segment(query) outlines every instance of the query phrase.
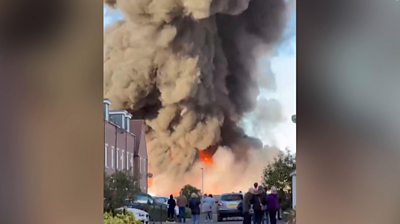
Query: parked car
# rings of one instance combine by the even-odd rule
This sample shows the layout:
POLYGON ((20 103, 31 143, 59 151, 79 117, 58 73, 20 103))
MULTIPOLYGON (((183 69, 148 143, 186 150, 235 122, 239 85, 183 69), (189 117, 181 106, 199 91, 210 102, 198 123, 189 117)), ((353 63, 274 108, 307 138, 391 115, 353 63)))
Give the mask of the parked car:
POLYGON ((133 214, 136 220, 140 221, 144 224, 148 224, 149 222, 149 213, 139 209, 133 208, 129 208, 125 206, 126 207, 119 208, 115 210, 118 212, 124 212, 125 209, 125 212, 129 212, 133 214))
POLYGON ((243 195, 239 193, 232 193, 228 194, 222 194, 218 202, 217 211, 217 217, 218 221, 223 221, 224 218, 233 217, 243 217, 242 212, 238 209, 238 205, 242 202, 243 198, 243 195))
MULTIPOLYGON (((169 198, 167 197, 160 197, 156 196, 155 198, 154 196, 154 200, 158 202, 158 203, 162 203, 166 205, 168 209, 168 202, 169 198)), ((177 206, 174 208, 176 216, 180 215, 179 214, 179 209, 177 206)))
POLYGON ((167 205, 158 202, 151 196, 147 194, 143 193, 140 193, 133 195, 132 199, 126 201, 126 207, 129 208, 134 208, 145 211, 145 212, 149 213, 149 217, 150 221, 162 221, 166 220, 167 214, 167 205))

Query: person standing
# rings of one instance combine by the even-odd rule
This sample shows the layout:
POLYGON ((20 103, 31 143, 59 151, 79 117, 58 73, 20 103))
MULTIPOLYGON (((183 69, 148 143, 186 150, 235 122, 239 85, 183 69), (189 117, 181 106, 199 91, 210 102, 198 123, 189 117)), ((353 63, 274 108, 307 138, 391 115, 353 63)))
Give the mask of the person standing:
POLYGON ((205 198, 204 203, 204 207, 206 214, 206 221, 208 221, 212 222, 213 220, 212 216, 212 212, 214 207, 215 202, 216 203, 214 198, 212 194, 210 194, 205 198))
POLYGON ((167 203, 168 203, 168 219, 172 221, 175 219, 175 213, 176 201, 175 201, 173 196, 171 193, 170 198, 167 203))
POLYGON ((267 197, 267 204, 270 221, 270 224, 276 224, 277 222, 276 215, 277 217, 277 212, 280 208, 279 202, 279 198, 278 196, 276 187, 273 186, 271 189, 271 195, 270 193, 267 197))
POLYGON ((195 224, 199 224, 200 210, 200 206, 201 202, 198 195, 196 193, 192 193, 189 202, 189 208, 191 209, 192 217, 192 223, 195 224))
POLYGON ((258 186, 257 192, 256 193, 253 198, 251 202, 253 204, 254 214, 254 224, 262 224, 263 219, 264 215, 264 209, 267 202, 266 201, 266 194, 262 186, 258 186))
POLYGON ((184 196, 182 192, 181 192, 180 196, 177 199, 177 205, 179 209, 179 222, 182 223, 186 223, 186 208, 188 204, 187 198, 184 196))
POLYGON ((253 188, 249 188, 248 192, 245 193, 244 196, 242 203, 241 210, 242 208, 243 218, 243 224, 251 224, 251 211, 250 213, 251 207, 251 201, 253 200, 254 194, 254 190, 253 188))
MULTIPOLYGON (((265 214, 265 223, 268 224, 270 223, 269 220, 270 222, 269 217, 268 207, 267 202, 264 208, 265 214)), ((265 187, 264 189, 265 193, 265 198, 266 196, 265 200, 267 201, 267 197, 268 197, 267 193, 269 189, 267 188, 269 187, 265 187)))

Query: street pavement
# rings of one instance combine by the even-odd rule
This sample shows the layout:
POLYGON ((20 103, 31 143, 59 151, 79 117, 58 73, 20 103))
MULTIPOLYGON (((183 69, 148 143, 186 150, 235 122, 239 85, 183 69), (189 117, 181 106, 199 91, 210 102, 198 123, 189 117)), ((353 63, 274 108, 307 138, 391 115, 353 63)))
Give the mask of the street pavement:
MULTIPOLYGON (((217 215, 215 214, 213 214, 213 222, 207 221, 205 220, 205 216, 202 215, 200 220, 200 224, 209 224, 214 223, 231 224, 241 224, 243 221, 243 219, 239 217, 237 218, 233 218, 223 219, 225 220, 221 222, 217 222, 217 215)), ((191 224, 191 219, 187 219, 186 222, 186 224, 191 224)), ((278 221, 277 224, 286 224, 286 223, 282 221, 278 221)), ((161 222, 153 222, 150 224, 160 224, 161 222)), ((174 223, 176 223, 175 222, 168 222, 165 224, 174 223)), ((178 222, 177 221, 176 224, 178 224, 178 222)))

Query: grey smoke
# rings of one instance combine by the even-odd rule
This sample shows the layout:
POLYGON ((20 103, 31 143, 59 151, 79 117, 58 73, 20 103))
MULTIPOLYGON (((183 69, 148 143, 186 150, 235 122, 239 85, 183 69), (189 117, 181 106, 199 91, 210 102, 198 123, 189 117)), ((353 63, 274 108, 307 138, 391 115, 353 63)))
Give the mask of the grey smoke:
POLYGON ((128 109, 137 117, 145 118, 148 127, 147 138, 152 172, 162 175, 166 173, 181 177, 190 171, 196 160, 198 150, 217 145, 226 146, 236 155, 246 155, 247 150, 254 148, 263 148, 260 140, 246 136, 243 130, 237 125, 244 113, 253 111, 258 93, 258 76, 256 72, 256 61, 259 56, 270 51, 280 38, 286 19, 286 4, 284 0, 118 0, 105 2, 122 11, 125 21, 116 23, 105 32, 105 53, 104 57, 105 77, 104 95, 112 101, 114 109, 128 109))

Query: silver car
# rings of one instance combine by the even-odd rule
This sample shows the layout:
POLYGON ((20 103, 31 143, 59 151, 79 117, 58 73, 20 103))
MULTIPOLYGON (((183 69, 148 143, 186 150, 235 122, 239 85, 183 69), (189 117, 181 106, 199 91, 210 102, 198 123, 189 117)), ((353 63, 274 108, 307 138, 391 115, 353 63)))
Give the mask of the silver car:
POLYGON ((243 198, 243 195, 239 193, 231 193, 229 194, 225 194, 221 195, 220 199, 218 202, 217 213, 217 217, 218 221, 223 221, 224 218, 233 217, 243 217, 242 212, 238 209, 238 205, 242 202, 243 198))

